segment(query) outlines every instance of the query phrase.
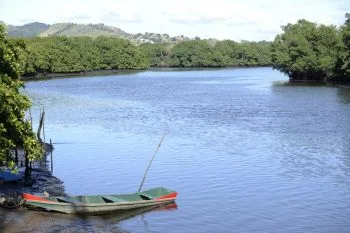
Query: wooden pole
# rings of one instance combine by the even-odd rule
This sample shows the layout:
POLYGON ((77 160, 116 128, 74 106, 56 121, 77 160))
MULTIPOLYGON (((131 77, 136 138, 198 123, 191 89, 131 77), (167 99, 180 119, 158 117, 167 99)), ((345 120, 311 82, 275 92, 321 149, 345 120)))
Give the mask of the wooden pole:
POLYGON ((43 115, 42 113, 43 120, 43 124, 42 122, 43 126, 42 125, 43 128, 43 132, 44 146, 46 141, 45 138, 45 111, 43 107, 43 115))
POLYGON ((37 133, 37 137, 41 144, 42 142, 42 140, 40 136, 41 129, 43 124, 43 121, 45 114, 44 110, 42 113, 40 109, 40 119, 38 128, 37 133))
POLYGON ((156 154, 158 151, 165 136, 165 134, 164 134, 161 139, 160 142, 157 147, 148 166, 143 177, 141 184, 138 190, 139 193, 143 185, 147 175, 149 169, 154 159, 156 154))
POLYGON ((53 146, 52 145, 52 141, 50 137, 50 149, 51 147, 50 151, 50 155, 51 169, 51 174, 53 174, 53 155, 52 153, 53 149, 52 151, 53 146))
POLYGON ((31 183, 31 169, 30 164, 27 153, 28 152, 24 151, 25 155, 25 185, 30 185, 31 183))

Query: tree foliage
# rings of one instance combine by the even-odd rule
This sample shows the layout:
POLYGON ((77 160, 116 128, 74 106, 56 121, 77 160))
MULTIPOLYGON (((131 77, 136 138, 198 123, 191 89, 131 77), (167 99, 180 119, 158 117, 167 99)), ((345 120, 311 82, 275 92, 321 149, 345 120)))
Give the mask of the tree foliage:
POLYGON ((223 40, 225 41, 220 41, 215 44, 214 48, 217 54, 222 57, 221 61, 223 66, 264 66, 271 65, 271 43, 266 41, 254 42, 243 41, 239 43, 229 40, 223 40))
POLYGON ((340 32, 343 44, 342 43, 342 48, 338 58, 337 66, 336 67, 336 76, 338 79, 338 81, 349 82, 350 82, 350 14, 346 14, 346 20, 343 26, 341 27, 340 32))
POLYGON ((212 43, 206 40, 200 40, 186 41, 176 44, 143 44, 139 46, 135 46, 128 41, 123 39, 104 37, 93 38, 85 37, 51 37, 41 38, 25 38, 24 40, 27 49, 22 51, 21 62, 25 76, 32 76, 38 73, 66 73, 116 69, 145 69, 151 66, 156 67, 214 67, 237 66, 262 66, 271 65, 271 43, 267 42, 243 42, 239 43, 229 40, 212 43))
POLYGON ((171 52, 172 45, 164 44, 161 43, 155 44, 146 43, 141 45, 140 44, 139 48, 144 55, 145 53, 145 55, 149 62, 150 66, 155 67, 161 67, 168 66, 169 62, 170 50, 171 52))
POLYGON ((272 55, 273 67, 281 71, 289 76, 291 80, 306 80, 329 81, 333 79, 337 76, 336 71, 339 54, 342 52, 342 42, 339 30, 334 26, 319 25, 305 20, 300 20, 295 24, 289 24, 283 27, 283 33, 277 36, 276 37, 272 46, 272 55))
POLYGON ((72 38, 64 37, 48 37, 46 38, 37 38, 25 39, 27 50, 24 56, 25 60, 24 65, 25 75, 34 75, 37 73, 63 73, 80 72, 98 70, 123 69, 142 69, 146 68, 150 65, 144 54, 140 52, 138 48, 133 45, 128 41, 123 39, 103 37, 94 38, 84 37, 76 37, 72 38))
POLYGON ((169 65, 175 67, 215 67, 219 66, 220 62, 220 57, 215 55, 214 49, 204 40, 197 40, 193 41, 183 42, 174 46, 171 52, 169 61, 169 65))
POLYGON ((20 89, 23 87, 23 83, 19 80, 22 73, 20 63, 21 52, 24 48, 24 43, 19 40, 14 40, 7 37, 5 33, 4 26, 0 24, 0 165, 13 165, 13 159, 11 155, 11 151, 17 148, 23 148, 26 152, 29 159, 34 159, 42 155, 42 148, 32 131, 30 123, 24 120, 25 112, 30 106, 30 102, 28 98, 20 93, 20 89))
POLYGON ((152 66, 188 67, 215 67, 238 66, 264 66, 271 65, 271 43, 263 41, 261 42, 248 42, 244 41, 240 43, 230 40, 218 41, 214 42, 206 40, 196 40, 192 41, 184 41, 173 46, 168 44, 145 44, 140 46, 141 51, 145 54, 152 66))

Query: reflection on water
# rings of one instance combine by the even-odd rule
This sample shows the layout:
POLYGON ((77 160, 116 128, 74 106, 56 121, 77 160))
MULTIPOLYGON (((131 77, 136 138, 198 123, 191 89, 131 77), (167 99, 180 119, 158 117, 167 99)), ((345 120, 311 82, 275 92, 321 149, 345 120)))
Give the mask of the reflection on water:
MULTIPOLYGON (((132 232, 171 232, 257 232, 270 232, 348 232, 350 211, 349 205, 350 193, 349 172, 350 108, 348 91, 328 86, 274 85, 274 82, 287 81, 286 77, 278 72, 267 68, 188 71, 150 71, 127 75, 62 79, 27 83, 26 91, 34 101, 33 116, 38 115, 39 107, 46 107, 46 134, 55 142, 54 163, 54 175, 64 180, 67 193, 72 195, 97 194, 134 193, 140 184, 144 171, 155 148, 163 134, 167 135, 152 165, 144 189, 161 186, 178 191, 178 210, 169 212, 154 211, 135 217, 114 224, 104 219, 104 229, 120 229, 132 232)), ((99 229, 97 223, 88 229, 99 229)), ((81 227, 85 227, 87 223, 82 220, 81 227)))
POLYGON ((346 104, 349 104, 350 102, 350 87, 341 87, 337 89, 339 90, 338 91, 337 93, 339 97, 340 101, 346 104))
MULTIPOLYGON (((112 214, 97 216, 79 216, 69 215, 51 212, 33 211, 27 211, 26 209, 14 210, 0 209, 1 219, 0 226, 0 232, 32 232, 30 233, 38 232, 119 232, 129 232, 118 227, 118 222, 137 216, 142 216, 146 213, 152 211, 160 212, 176 210, 177 205, 174 203, 159 207, 146 207, 138 209, 125 211, 120 211, 112 214)), ((147 230, 147 224, 146 220, 141 220, 143 225, 147 230)))

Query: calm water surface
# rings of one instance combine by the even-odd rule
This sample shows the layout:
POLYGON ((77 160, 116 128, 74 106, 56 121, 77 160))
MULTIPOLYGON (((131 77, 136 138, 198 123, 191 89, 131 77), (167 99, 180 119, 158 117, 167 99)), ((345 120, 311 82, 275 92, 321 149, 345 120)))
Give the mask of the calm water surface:
POLYGON ((27 83, 26 91, 34 102, 33 110, 36 117, 41 106, 46 108, 46 136, 52 138, 55 144, 54 159, 54 175, 64 181, 67 193, 72 195, 125 193, 137 191, 146 166, 162 135, 167 134, 148 175, 144 189, 161 186, 179 191, 177 209, 170 211, 154 211, 118 222, 103 219, 83 222, 82 226, 89 226, 89 231, 163 232, 350 232, 350 89, 330 87, 315 87, 274 85, 275 81, 288 80, 282 74, 269 68, 252 68, 192 71, 150 71, 133 74, 97 77, 69 78, 27 83))

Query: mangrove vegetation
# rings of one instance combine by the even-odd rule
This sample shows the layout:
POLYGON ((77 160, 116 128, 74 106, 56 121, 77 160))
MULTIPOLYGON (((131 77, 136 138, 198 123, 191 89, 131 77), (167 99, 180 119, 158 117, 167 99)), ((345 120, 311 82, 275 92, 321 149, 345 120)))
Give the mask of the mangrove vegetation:
POLYGON ((31 122, 25 120, 25 112, 30 108, 31 104, 28 98, 19 92, 23 86, 23 82, 19 80, 22 74, 21 65, 20 66, 22 52, 24 49, 25 45, 19 41, 7 37, 4 27, 0 24, 0 169, 3 165, 14 169, 16 157, 13 155, 17 149, 22 149, 25 153, 26 163, 42 156, 43 152, 42 147, 32 130, 31 122))
POLYGON ((22 59, 21 63, 24 71, 24 76, 35 76, 36 74, 55 73, 63 73, 86 72, 100 70, 137 70, 146 69, 150 67, 187 67, 185 68, 240 66, 262 66, 271 65, 271 42, 243 42, 239 43, 232 41, 216 41, 213 43, 207 40, 196 40, 183 42, 175 44, 143 44, 139 46, 135 46, 129 41, 124 39, 108 37, 99 37, 95 38, 85 37, 36 37, 34 38, 17 39, 26 45, 22 52, 22 59))
POLYGON ((334 82, 338 82, 349 83, 350 81, 350 14, 346 14, 346 20, 343 26, 337 28, 334 26, 320 25, 304 20, 300 20, 295 24, 289 24, 283 27, 283 34, 277 35, 272 45, 272 57, 273 67, 289 76, 290 80, 294 81, 303 80, 309 81, 334 82))
POLYGON ((26 44, 26 48, 23 52, 23 68, 26 76, 30 76, 39 73, 66 73, 116 69, 120 70, 129 69, 144 69, 149 67, 149 63, 145 56, 137 47, 133 45, 127 40, 117 38, 99 37, 95 39, 87 37, 76 37, 72 38, 64 37, 49 37, 41 38, 37 37, 28 39, 19 39, 26 44))

